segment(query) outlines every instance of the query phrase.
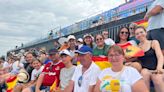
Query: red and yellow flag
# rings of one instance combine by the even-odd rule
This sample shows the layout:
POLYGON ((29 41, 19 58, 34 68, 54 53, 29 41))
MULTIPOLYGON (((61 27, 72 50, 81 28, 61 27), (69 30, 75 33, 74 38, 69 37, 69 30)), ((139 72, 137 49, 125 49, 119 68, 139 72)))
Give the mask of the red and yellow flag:
POLYGON ((106 56, 100 57, 102 56, 93 56, 92 59, 100 68, 102 70, 106 68, 107 68, 111 67, 111 63, 109 62, 107 57, 106 56))
POLYGON ((144 56, 144 51, 139 48, 140 47, 134 46, 130 43, 128 41, 128 43, 121 45, 123 44, 119 45, 121 44, 116 44, 119 46, 124 50, 125 56, 132 57, 137 57, 144 56))
MULTIPOLYGON (((109 62, 107 57, 105 56, 92 56, 93 63, 94 61, 96 64, 96 66, 97 64, 102 71, 103 69, 111 67, 111 63, 109 62)), ((77 63, 79 66, 80 62, 80 61, 78 61, 77 63)))
POLYGON ((140 47, 129 45, 131 46, 128 46, 125 50, 125 56, 132 57, 139 57, 144 56, 144 51, 139 48, 140 47))
POLYGON ((148 21, 146 20, 142 20, 135 22, 137 25, 142 26, 146 28, 148 27, 148 21))
POLYGON ((12 91, 15 86, 17 82, 17 76, 12 76, 10 77, 6 80, 7 88, 6 92, 12 92, 12 91))
POLYGON ((58 87, 57 86, 58 81, 57 78, 56 79, 50 88, 50 92, 55 92, 56 91, 58 87))

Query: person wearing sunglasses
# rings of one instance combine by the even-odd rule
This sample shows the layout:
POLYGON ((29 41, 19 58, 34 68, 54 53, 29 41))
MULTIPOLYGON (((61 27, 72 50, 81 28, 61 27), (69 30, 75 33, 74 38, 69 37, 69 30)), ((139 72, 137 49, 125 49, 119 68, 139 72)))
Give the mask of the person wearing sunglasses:
POLYGON ((118 33, 116 40, 116 44, 122 47, 123 48, 126 44, 137 45, 135 41, 133 40, 129 40, 130 34, 129 28, 126 27, 122 27, 122 29, 121 27, 118 33))
POLYGON ((129 26, 129 31, 130 33, 129 40, 133 40, 138 44, 139 44, 139 40, 136 39, 135 36, 134 32, 136 27, 137 27, 137 24, 132 22, 129 26))
POLYGON ((103 34, 105 44, 110 45, 114 45, 116 43, 110 38, 109 37, 109 32, 106 30, 105 29, 102 33, 102 36, 103 34))
POLYGON ((123 63, 125 59, 124 51, 123 50, 120 46, 114 45, 110 47, 108 51, 108 59, 111 63, 112 64, 111 68, 107 68, 103 70, 102 71, 98 77, 98 80, 95 87, 94 92, 149 92, 143 79, 139 72, 134 68, 129 66, 125 66, 123 63))
POLYGON ((95 37, 96 42, 96 46, 93 50, 93 55, 96 56, 107 56, 107 51, 109 47, 109 45, 106 45, 104 41, 104 38, 102 34, 97 34, 95 37))
MULTIPOLYGON (((136 42, 133 40, 129 40, 130 35, 129 28, 127 27, 123 27, 119 30, 116 41, 116 45, 120 46, 124 51, 125 51, 128 46, 137 46, 136 42)), ((138 62, 135 61, 138 61, 137 58, 126 56, 126 61, 124 63, 128 66, 132 66, 138 70, 139 71, 140 71, 142 67, 141 66, 138 62)))
POLYGON ((78 54, 78 60, 80 61, 80 65, 77 66, 74 73, 72 78, 70 82, 68 87, 67 87, 65 92, 94 92, 93 90, 96 83, 97 78, 100 72, 100 68, 92 61, 92 49, 90 47, 83 45, 80 49, 75 52, 78 54))
POLYGON ((148 88, 150 88, 150 81, 151 79, 154 84, 154 85, 156 92, 164 92, 164 73, 163 75, 164 70, 163 68, 164 62, 163 62, 164 60, 160 46, 158 41, 156 40, 149 40, 145 37, 147 36, 146 29, 144 27, 140 26, 138 26, 135 31, 135 35, 136 37, 140 42, 138 46, 144 51, 145 55, 141 57, 138 57, 138 59, 142 62, 140 62, 142 66, 141 74, 142 74, 144 79, 146 83, 148 88))

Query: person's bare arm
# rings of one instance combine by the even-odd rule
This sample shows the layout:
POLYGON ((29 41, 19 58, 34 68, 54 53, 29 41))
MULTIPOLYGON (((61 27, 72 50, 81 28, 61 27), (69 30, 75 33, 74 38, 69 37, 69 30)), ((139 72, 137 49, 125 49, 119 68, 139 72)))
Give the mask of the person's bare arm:
POLYGON ((92 92, 100 92, 100 87, 101 81, 99 80, 97 80, 97 82, 94 88, 94 91, 92 92))
POLYGON ((149 92, 149 91, 143 79, 138 80, 133 86, 132 84, 132 92, 149 92))
POLYGON ((63 91, 64 92, 73 92, 74 85, 74 81, 72 80, 71 79, 68 85, 63 91))
POLYGON ((31 86, 37 83, 33 80, 28 83, 24 85, 24 88, 30 87, 31 86))
POLYGON ((94 92, 95 85, 90 85, 89 88, 88 92, 94 92))
POLYGON ((148 12, 146 14, 144 18, 146 20, 148 20, 149 17, 154 16, 160 13, 163 9, 164 8, 159 5, 156 5, 155 7, 148 12))
POLYGON ((157 70, 161 70, 162 72, 163 69, 164 59, 160 46, 158 41, 157 40, 153 40, 153 42, 152 46, 155 51, 157 58, 158 63, 157 66, 157 70))
POLYGON ((43 81, 44 77, 44 73, 40 74, 36 83, 36 87, 35 92, 40 92, 40 87, 43 81))

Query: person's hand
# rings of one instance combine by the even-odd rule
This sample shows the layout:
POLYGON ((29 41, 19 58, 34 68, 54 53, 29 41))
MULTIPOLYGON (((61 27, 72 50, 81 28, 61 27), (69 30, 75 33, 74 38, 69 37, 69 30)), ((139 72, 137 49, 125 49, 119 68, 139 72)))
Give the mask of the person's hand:
POLYGON ((57 89, 52 90, 52 92, 63 92, 59 89, 61 88, 57 88, 57 89))
POLYGON ((152 74, 163 74, 164 72, 164 70, 162 69, 157 69, 153 71, 152 70, 152 74))
POLYGON ((129 56, 126 55, 125 58, 127 59, 131 59, 133 57, 129 56))
POLYGON ((147 22, 150 17, 147 13, 144 17, 144 21, 145 19, 147 22))
POLYGON ((156 67, 158 68, 156 69, 158 73, 159 74, 163 74, 164 73, 164 69, 156 67))
POLYGON ((43 92, 39 89, 36 89, 35 92, 43 92))
POLYGON ((127 66, 131 66, 132 62, 126 62, 125 65, 127 66))
POLYGON ((60 88, 58 88, 53 92, 62 92, 60 88))

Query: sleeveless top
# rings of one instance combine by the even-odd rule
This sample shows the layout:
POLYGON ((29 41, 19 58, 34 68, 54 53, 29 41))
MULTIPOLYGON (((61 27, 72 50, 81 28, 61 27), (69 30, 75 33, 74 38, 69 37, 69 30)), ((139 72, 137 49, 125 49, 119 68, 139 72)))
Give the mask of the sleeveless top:
MULTIPOLYGON (((142 68, 146 68, 150 70, 155 70, 157 66, 157 59, 155 51, 151 46, 151 48, 143 54, 146 54, 143 56, 138 58, 141 62, 142 68)), ((152 42, 151 41, 151 43, 152 43, 152 42)))

